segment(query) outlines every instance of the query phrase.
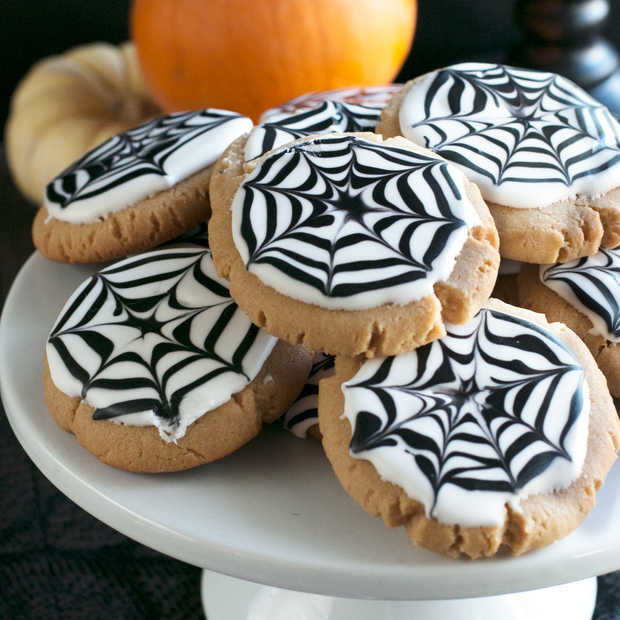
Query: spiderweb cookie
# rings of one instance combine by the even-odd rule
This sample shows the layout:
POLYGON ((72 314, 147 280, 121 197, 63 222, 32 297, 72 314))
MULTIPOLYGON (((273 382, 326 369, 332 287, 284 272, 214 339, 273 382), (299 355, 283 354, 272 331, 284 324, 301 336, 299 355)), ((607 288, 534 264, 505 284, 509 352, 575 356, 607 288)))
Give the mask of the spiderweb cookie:
POLYGON ((335 101, 377 109, 377 123, 379 120, 380 112, 391 98, 395 94, 401 89, 402 84, 389 84, 382 86, 352 87, 351 88, 333 89, 325 91, 316 91, 304 94, 290 100, 278 106, 266 110, 261 116, 259 122, 266 123, 279 119, 286 115, 292 115, 302 111, 306 111, 319 107, 327 100, 335 101))
POLYGON ((465 554, 473 558, 493 555, 504 545, 515 555, 546 545, 564 536, 580 524, 594 505, 595 495, 614 461, 620 441, 618 417, 602 375, 584 344, 565 325, 547 323, 543 316, 493 300, 464 326, 449 326, 447 336, 407 354, 370 360, 337 358, 335 375, 320 382, 319 419, 325 452, 345 490, 373 516, 381 516, 388 526, 404 525, 411 542, 454 557, 465 554))
POLYGON ((213 164, 233 140, 252 129, 252 121, 236 113, 222 110, 208 109, 194 112, 181 112, 157 118, 109 139, 85 155, 48 184, 43 205, 34 220, 32 233, 35 246, 48 258, 59 261, 87 263, 121 258, 133 253, 148 249, 188 231, 210 216, 208 186, 213 164))
POLYGON ((449 163, 401 138, 384 141, 378 135, 353 133, 309 136, 274 150, 253 161, 244 163, 245 137, 235 141, 216 164, 210 188, 213 212, 208 234, 218 273, 230 280, 231 294, 256 324, 292 344, 304 344, 314 350, 334 354, 374 356, 409 350, 443 335, 445 321, 459 324, 469 319, 487 299, 495 281, 499 260, 495 227, 477 188, 449 163))
POLYGON ((122 469, 140 472, 160 472, 186 469, 225 456, 256 436, 264 422, 274 421, 288 408, 300 391, 310 370, 311 356, 303 347, 293 347, 276 339, 252 324, 229 295, 227 282, 216 276, 208 246, 195 241, 148 252, 113 264, 87 279, 67 301, 52 329, 47 342, 44 369, 45 396, 49 410, 60 427, 75 434, 84 447, 106 463, 122 469))
POLYGON ((592 256, 558 264, 536 266, 532 265, 524 266, 519 276, 518 293, 520 304, 535 311, 544 313, 550 321, 560 321, 570 327, 587 345, 607 380, 609 389, 613 396, 620 397, 620 248, 610 250, 602 249, 592 256))
POLYGON ((502 257, 536 263, 552 263, 594 254, 600 246, 610 248, 620 244, 620 126, 608 109, 570 81, 556 74, 486 63, 462 63, 432 72, 407 83, 386 107, 376 131, 386 136, 402 135, 455 163, 480 189, 494 217, 500 237, 502 257))
POLYGON ((299 138, 317 133, 373 131, 380 120, 381 112, 388 100, 400 89, 401 85, 388 85, 384 87, 372 87, 360 89, 342 89, 312 93, 299 97, 280 106, 266 111, 261 117, 260 124, 252 130, 245 145, 245 160, 249 161, 273 149, 299 138))

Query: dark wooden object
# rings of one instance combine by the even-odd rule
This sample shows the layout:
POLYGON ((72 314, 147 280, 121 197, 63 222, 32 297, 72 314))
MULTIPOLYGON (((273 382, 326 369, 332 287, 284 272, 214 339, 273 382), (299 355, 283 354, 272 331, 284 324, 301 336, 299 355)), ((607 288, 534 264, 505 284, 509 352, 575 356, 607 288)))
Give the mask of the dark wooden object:
POLYGON ((620 61, 617 50, 601 35, 610 10, 609 0, 518 0, 516 5, 517 21, 523 33, 522 43, 511 56, 512 64, 560 73, 577 83, 610 108, 616 115, 620 117, 620 61))

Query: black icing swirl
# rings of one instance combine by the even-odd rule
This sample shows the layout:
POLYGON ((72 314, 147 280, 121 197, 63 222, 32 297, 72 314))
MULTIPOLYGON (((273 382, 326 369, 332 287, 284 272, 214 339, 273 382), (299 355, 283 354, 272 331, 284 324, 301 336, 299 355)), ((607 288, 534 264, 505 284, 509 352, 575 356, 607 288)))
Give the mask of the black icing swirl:
POLYGON ((620 247, 612 250, 600 249, 598 253, 593 256, 553 265, 541 269, 540 277, 543 283, 551 287, 563 296, 563 292, 567 289, 571 292, 579 307, 603 321, 607 331, 605 335, 620 340, 620 247), (554 282, 561 285, 561 290, 557 290, 557 286, 553 286, 554 282))
MULTIPOLYGON (((74 201, 89 199, 141 176, 153 174, 163 176, 167 175, 166 162, 172 155, 190 141, 235 119, 244 118, 237 113, 212 109, 207 109, 199 111, 174 113, 154 119, 134 128, 110 138, 78 160, 49 183, 46 189, 47 201, 64 209, 74 201)), ((222 144, 222 151, 228 144, 222 144)))
POLYGON ((313 364, 307 381, 298 397, 283 417, 283 423, 284 427, 295 435, 303 437, 311 426, 318 424, 318 402, 319 384, 320 380, 332 375, 334 370, 335 356, 324 354, 319 354, 313 364))
MULTIPOLYGON (((206 239, 198 237, 196 241, 156 250, 121 261, 98 272, 80 286, 60 314, 48 338, 48 343, 58 356, 63 373, 69 373, 81 386, 81 397, 87 401, 90 390, 108 392, 109 406, 94 409, 93 419, 106 419, 151 411, 161 422, 160 426, 172 433, 179 423, 179 408, 184 398, 235 375, 250 381, 251 365, 273 339, 251 323, 230 296, 226 283, 216 276, 206 239), (228 328, 233 325, 234 335, 228 328)), ((207 403, 198 403, 200 414, 209 409, 207 403)))
POLYGON ((446 161, 421 152, 369 141, 353 136, 334 135, 299 142, 271 153, 242 184, 233 204, 235 242, 249 271, 266 265, 325 297, 342 298, 389 289, 403 285, 434 283, 440 270, 450 263, 447 278, 464 241, 467 228, 478 221, 478 217, 465 196, 462 184, 446 161), (352 247, 360 248, 360 253, 352 260, 352 247))
POLYGON ((450 328, 446 336, 409 354, 379 360, 377 370, 367 379, 347 382, 342 391, 361 388, 373 394, 373 398, 364 397, 369 409, 357 411, 350 448, 352 453, 368 455, 377 449, 393 448, 409 455, 432 489, 435 503, 441 490, 453 485, 467 491, 517 492, 535 478, 542 475, 556 459, 571 461, 572 455, 567 445, 567 437, 584 409, 584 373, 576 358, 557 338, 533 323, 502 312, 484 309, 466 325, 450 328))
POLYGON ((497 185, 510 181, 524 183, 558 182, 568 186, 579 179, 608 169, 620 162, 620 136, 615 122, 609 110, 567 79, 555 74, 521 69, 497 64, 465 63, 436 71, 426 89, 422 117, 410 126, 416 134, 424 137, 425 144, 445 157, 473 171, 497 185))
POLYGON ((276 120, 268 121, 254 128, 246 150, 246 160, 251 160, 270 150, 299 138, 315 133, 369 131, 373 131, 379 121, 381 113, 381 107, 349 103, 333 100, 326 100, 313 109, 298 111, 292 114, 280 115, 276 120))

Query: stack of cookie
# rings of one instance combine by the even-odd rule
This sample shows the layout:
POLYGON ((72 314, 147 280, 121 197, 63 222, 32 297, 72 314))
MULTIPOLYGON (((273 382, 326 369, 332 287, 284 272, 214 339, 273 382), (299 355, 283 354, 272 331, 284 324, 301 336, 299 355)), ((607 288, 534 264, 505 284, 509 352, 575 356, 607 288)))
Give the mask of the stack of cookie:
POLYGON ((503 299, 546 314, 548 319, 565 323, 584 340, 606 377, 612 394, 620 397, 620 271, 620 126, 607 109, 570 81, 557 75, 482 63, 466 63, 443 69, 409 82, 389 103, 377 130, 385 135, 404 135, 460 165, 469 178, 478 184, 495 220, 501 242, 501 253, 506 262, 495 293, 503 299))
POLYGON ((239 448, 259 433, 262 423, 277 420, 296 398, 308 374, 312 357, 306 349, 281 342, 253 325, 230 296, 227 282, 216 275, 207 240, 205 222, 210 214, 208 186, 214 163, 232 141, 253 127, 250 119, 220 109, 167 115, 112 138, 82 158, 48 185, 45 203, 34 220, 33 237, 38 249, 51 259, 75 262, 93 262, 131 256, 104 268, 83 283, 67 301, 49 335, 44 366, 45 397, 50 411, 60 427, 75 434, 83 445, 104 462, 123 469, 140 472, 178 471, 218 459, 239 448))
MULTIPOLYGON (((260 424, 280 417, 300 392, 284 421, 295 433, 319 435, 338 479, 357 502, 390 525, 404 525, 412 542, 449 555, 489 556, 505 544, 514 554, 545 545, 571 531, 585 518, 620 444, 618 419, 604 378, 584 344, 564 325, 548 323, 542 315, 489 299, 497 277, 501 254, 519 261, 515 248, 540 250, 540 255, 568 261, 579 237, 590 248, 594 225, 578 209, 599 214, 599 244, 613 208, 585 207, 571 197, 560 198, 553 163, 576 167, 575 179, 584 179, 588 170, 600 175, 599 194, 618 170, 603 112, 588 114, 572 100, 581 92, 558 77, 487 65, 464 65, 443 70, 403 86, 384 109, 381 91, 296 100, 290 109, 270 110, 258 127, 232 113, 206 111, 201 114, 227 116, 217 124, 221 138, 193 130, 193 114, 178 127, 173 116, 154 123, 165 139, 125 147, 105 144, 50 184, 47 203, 35 222, 35 242, 52 258, 75 259, 69 250, 97 245, 99 230, 107 230, 124 254, 144 249, 182 232, 199 217, 180 224, 175 200, 192 202, 182 184, 203 174, 195 186, 208 221, 208 249, 201 235, 125 259, 100 271, 76 291, 61 313, 47 342, 46 398, 55 419, 105 462, 137 471, 166 471, 188 467, 225 455, 259 432, 260 424), (166 228, 136 199, 162 206, 175 226, 166 228), (51 230, 72 205, 82 218, 63 224, 62 242, 51 230), (206 171, 188 163, 204 147, 193 139, 211 146, 206 171), (135 248, 127 239, 144 228, 146 236, 135 248), (177 163, 190 173, 168 172, 167 162, 177 163), (587 164, 580 141, 585 140, 594 161, 587 164), (111 204, 121 195, 130 196, 121 209, 111 204), (503 185, 514 204, 500 200, 503 185), (88 234, 80 242, 73 226, 88 234), (578 220, 588 232, 572 231, 578 220), (542 251, 543 238, 556 244, 542 251), (168 174, 177 184, 165 190, 168 174), (313 417, 318 407, 320 434, 313 417), (302 392, 313 359, 312 376, 302 392)), ((578 195, 593 193, 591 185, 579 180, 578 195)), ((146 125, 133 131, 153 137, 146 125)), ((113 257, 100 250, 93 260, 113 257)))

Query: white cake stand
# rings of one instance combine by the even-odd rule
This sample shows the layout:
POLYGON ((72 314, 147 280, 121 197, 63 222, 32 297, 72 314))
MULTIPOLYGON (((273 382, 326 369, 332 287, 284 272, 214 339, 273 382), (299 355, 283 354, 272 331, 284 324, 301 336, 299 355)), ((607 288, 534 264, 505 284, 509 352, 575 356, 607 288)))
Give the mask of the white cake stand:
POLYGON ((620 466, 614 467, 598 497, 598 504, 583 525, 568 537, 548 548, 516 558, 505 556, 476 562, 452 560, 410 545, 402 529, 389 529, 358 507, 341 488, 316 441, 301 441, 276 428, 268 429, 257 439, 224 460, 183 473, 160 475, 136 475, 105 466, 55 425, 45 408, 41 384, 41 364, 45 339, 51 324, 70 293, 95 268, 51 263, 35 253, 22 268, 9 293, 0 323, 0 385, 7 414, 18 439, 37 466, 65 494, 96 517, 139 542, 204 569, 205 608, 210 620, 292 620, 442 618, 457 620, 561 617, 565 620, 584 620, 592 615, 596 586, 593 576, 620 568, 620 500, 617 491, 620 480, 620 466))

